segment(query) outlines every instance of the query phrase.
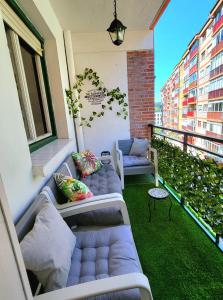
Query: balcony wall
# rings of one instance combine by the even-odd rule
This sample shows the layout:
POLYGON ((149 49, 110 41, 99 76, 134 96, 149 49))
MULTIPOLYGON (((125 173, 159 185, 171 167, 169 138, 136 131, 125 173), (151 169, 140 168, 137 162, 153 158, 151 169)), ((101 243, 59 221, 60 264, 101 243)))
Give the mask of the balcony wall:
POLYGON ((210 72, 210 79, 214 78, 215 77, 223 74, 223 65, 220 65, 220 66, 216 68, 210 72))
POLYGON ((219 121, 217 122, 222 121, 223 123, 223 112, 207 112, 207 119, 211 121, 219 121))
POLYGON ((217 21, 213 27, 213 34, 215 34, 223 25, 223 17, 222 15, 218 21, 217 21))
POLYGON ((189 97, 187 100, 188 104, 195 104, 196 102, 196 98, 197 100, 196 96, 192 97, 189 97))
POLYGON ((214 47, 211 52, 211 56, 212 58, 216 55, 221 51, 223 50, 223 41, 222 41, 214 47))
MULTIPOLYGON (((126 93, 129 104, 129 117, 125 120, 117 116, 114 111, 106 111, 106 117, 94 120, 91 128, 83 128, 84 139, 85 147, 91 149, 98 155, 104 149, 112 151, 115 141, 119 139, 129 138, 131 136, 148 137, 148 120, 154 121, 154 68, 153 45, 153 35, 151 31, 145 30, 140 31, 130 31, 126 32, 125 41, 121 46, 115 47, 109 38, 107 32, 91 33, 72 33, 72 39, 74 59, 77 74, 83 72, 84 68, 89 67, 96 71, 108 89, 120 87, 121 91, 126 93)), ((83 116, 87 116, 92 109, 96 111, 101 110, 101 105, 93 105, 87 102, 81 112, 83 116)), ((93 87, 84 84, 82 97, 84 102, 84 94, 93 87)))
MULTIPOLYGON (((32 170, 32 162, 20 107, 18 94, 6 39, 2 17, 0 15, 0 63, 1 67, 0 78, 0 87, 1 99, 7 99, 7 101, 1 101, 0 108, 0 135, 1 139, 0 156, 0 170, 11 211, 14 220, 17 220, 39 190, 46 181, 47 177, 34 176, 32 170)), ((23 1, 23 7, 26 14, 31 20, 34 20, 36 28, 41 29, 41 33, 45 40, 45 53, 49 79, 52 97, 58 137, 65 139, 73 139, 73 150, 76 151, 73 122, 68 113, 65 97, 65 88, 69 87, 68 76, 66 66, 66 58, 64 48, 63 31, 48 0, 44 0, 34 4, 34 1, 23 1)), ((58 162, 55 162, 56 169, 58 162)), ((64 153, 65 157, 68 154, 64 153)))
POLYGON ((213 99, 221 97, 223 97, 223 88, 209 92, 208 97, 208 99, 213 99))
POLYGON ((186 100, 185 99, 182 103, 183 108, 184 107, 188 105, 188 101, 186 100))
POLYGON ((189 84, 189 90, 193 89, 197 87, 197 81, 195 81, 189 84))
POLYGON ((197 69, 197 65, 194 65, 189 71, 189 75, 190 75, 197 71, 198 67, 197 69))
POLYGON ((187 117, 195 117, 195 111, 190 111, 188 112, 187 113, 187 117))
POLYGON ((223 139, 223 135, 214 133, 210 131, 207 130, 206 133, 206 135, 211 137, 223 139))
POLYGON ((190 53, 190 60, 192 60, 198 52, 198 47, 196 48, 192 51, 190 53))

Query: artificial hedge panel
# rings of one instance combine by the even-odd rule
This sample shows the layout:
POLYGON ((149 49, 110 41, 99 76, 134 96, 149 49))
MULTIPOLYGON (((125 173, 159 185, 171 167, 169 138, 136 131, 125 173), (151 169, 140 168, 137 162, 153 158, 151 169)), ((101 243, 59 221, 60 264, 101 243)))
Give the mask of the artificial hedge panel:
POLYGON ((223 237, 223 166, 219 164, 210 158, 205 159, 201 159, 197 156, 184 152, 178 147, 164 140, 154 137, 152 141, 152 146, 158 150, 159 175, 176 190, 177 193, 181 195, 181 199, 185 205, 190 205, 203 220, 212 227, 213 231, 223 237))

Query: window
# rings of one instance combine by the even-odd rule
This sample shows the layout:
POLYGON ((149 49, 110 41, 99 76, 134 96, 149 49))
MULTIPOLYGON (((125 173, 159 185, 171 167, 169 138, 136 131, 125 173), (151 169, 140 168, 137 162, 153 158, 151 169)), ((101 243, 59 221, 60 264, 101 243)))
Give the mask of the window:
POLYGON ((217 68, 218 67, 223 64, 223 52, 221 52, 213 58, 211 62, 211 70, 213 70, 217 68))
POLYGON ((213 41, 213 47, 214 47, 220 43, 223 39, 223 29, 221 29, 217 34, 213 41))
POLYGON ((197 80, 197 72, 194 72, 189 78, 189 82, 190 84, 195 81, 197 80))
POLYGON ((201 127, 201 121, 198 121, 198 127, 201 127))
POLYGON ((197 95, 197 90, 195 89, 193 89, 189 91, 189 95, 188 96, 189 98, 194 97, 197 95))
POLYGON ((221 7, 217 12, 214 19, 214 24, 217 23, 223 14, 223 7, 221 7))
POLYGON ((207 48, 207 54, 210 54, 212 49, 212 44, 210 44, 207 48))
POLYGON ((201 60, 202 62, 205 58, 205 49, 201 54, 201 60))
POLYGON ((203 122, 203 129, 206 129, 207 127, 207 122, 203 122))
POLYGON ((199 42, 197 39, 192 46, 190 52, 191 52, 197 48, 198 48, 199 42))
POLYGON ((208 111, 213 112, 223 112, 223 100, 219 101, 210 102, 208 105, 208 111))
POLYGON ((222 124, 218 123, 214 123, 210 122, 209 124, 208 122, 208 130, 216 134, 221 134, 219 135, 223 134, 223 128, 222 124))
POLYGON ((44 73, 42 67, 45 63, 42 54, 41 43, 29 29, 9 7, 9 13, 13 16, 14 24, 8 17, 5 22, 5 28, 8 46, 12 63, 19 99, 26 135, 31 151, 40 147, 39 146, 44 144, 43 139, 46 143, 56 138, 52 109, 49 97, 48 83, 46 78, 44 78, 44 73))
POLYGON ((223 76, 220 77, 210 82, 209 87, 209 91, 212 91, 217 90, 223 88, 223 76))
POLYGON ((197 56, 195 56, 190 63, 190 68, 191 68, 195 65, 197 64, 197 56))

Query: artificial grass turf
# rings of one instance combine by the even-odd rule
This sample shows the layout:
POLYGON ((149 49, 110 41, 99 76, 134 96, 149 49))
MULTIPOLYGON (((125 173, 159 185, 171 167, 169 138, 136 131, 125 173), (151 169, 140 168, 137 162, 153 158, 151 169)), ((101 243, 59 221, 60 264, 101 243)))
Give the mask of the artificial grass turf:
POLYGON ((125 178, 125 183, 124 198, 127 204, 133 232, 134 238, 144 273, 148 276, 153 294, 154 300, 170 300, 175 299, 184 300, 202 300, 206 299, 217 300, 223 299, 223 254, 205 234, 202 230, 173 198, 172 214, 172 221, 169 222, 168 217, 169 201, 165 200, 156 204, 156 210, 151 204, 152 216, 152 220, 149 224, 148 217, 148 189, 155 186, 149 177, 143 176, 130 176, 125 178))

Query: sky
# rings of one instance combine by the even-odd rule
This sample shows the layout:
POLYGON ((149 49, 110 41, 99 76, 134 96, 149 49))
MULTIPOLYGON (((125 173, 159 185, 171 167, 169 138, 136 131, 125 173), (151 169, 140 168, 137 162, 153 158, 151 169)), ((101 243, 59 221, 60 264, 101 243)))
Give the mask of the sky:
POLYGON ((154 36, 155 60, 155 102, 161 101, 160 90, 164 85, 167 79, 168 79, 176 65, 180 60, 185 51, 187 46, 196 33, 200 31, 207 19, 210 11, 216 2, 216 0, 171 0, 168 6, 155 28, 154 36))

